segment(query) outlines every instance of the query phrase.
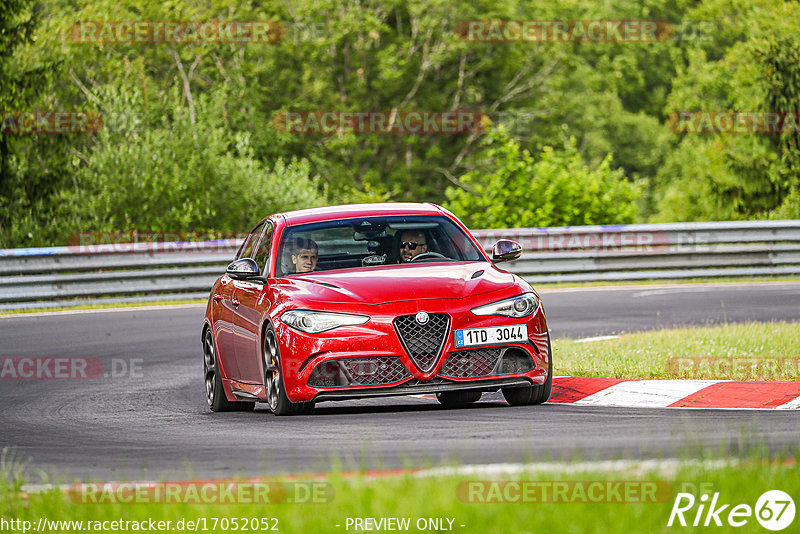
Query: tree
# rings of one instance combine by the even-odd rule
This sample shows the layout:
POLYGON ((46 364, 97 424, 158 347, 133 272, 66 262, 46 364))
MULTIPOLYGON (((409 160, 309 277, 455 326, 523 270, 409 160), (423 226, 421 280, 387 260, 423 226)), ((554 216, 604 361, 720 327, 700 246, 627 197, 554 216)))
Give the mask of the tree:
MULTIPOLYGON (((57 63, 50 61, 38 61, 35 54, 29 53, 34 41, 34 32, 40 21, 42 11, 30 0, 0 0, 0 112, 13 112, 25 110, 48 87, 49 77, 57 67, 57 63)), ((30 136, 17 136, 12 133, 4 133, 0 129, 0 246, 12 246, 16 240, 9 239, 9 228, 15 217, 24 212, 30 213, 40 201, 40 195, 59 188, 61 181, 46 164, 36 164, 43 160, 35 158, 46 152, 59 153, 61 146, 59 140, 37 138, 30 136)))
MULTIPOLYGON (((23 47, 33 43, 33 32, 38 22, 37 13, 32 10, 33 0, 0 0, 0 111, 16 111, 29 100, 32 87, 41 75, 41 69, 28 69, 19 65, 15 53, 23 47)), ((5 191, 12 172, 9 159, 11 154, 11 139, 0 131, 0 195, 5 191)))
POLYGON ((250 136, 247 132, 232 133, 223 126, 221 108, 226 99, 223 92, 203 95, 195 99, 192 110, 180 104, 177 89, 165 104, 173 106, 159 124, 146 125, 137 119, 138 113, 124 114, 142 105, 142 95, 133 88, 123 87, 104 97, 104 108, 110 116, 122 118, 101 130, 95 145, 76 166, 76 188, 62 191, 60 221, 67 226, 57 229, 60 235, 81 231, 198 232, 243 231, 268 214, 325 204, 324 196, 307 160, 277 161, 270 168, 254 157, 250 136))
MULTIPOLYGON (((757 53, 763 67, 766 88, 763 109, 783 114, 784 125, 788 123, 786 115, 794 116, 796 125, 800 115, 800 43, 795 36, 775 37, 769 36, 763 46, 757 53)), ((800 218, 800 131, 796 128, 785 128, 780 134, 767 138, 778 155, 776 163, 773 167, 773 181, 777 183, 781 193, 780 205, 775 209, 773 215, 782 218, 800 218)))
MULTIPOLYGON (((796 113, 798 108, 800 70, 796 37, 800 28, 800 5, 791 2, 746 0, 732 4, 723 0, 706 0, 689 13, 694 18, 720 21, 719 31, 710 40, 685 50, 667 106, 669 112, 701 110, 713 113, 734 111, 796 113)), ((717 133, 687 133, 679 135, 677 144, 658 174, 656 221, 675 221, 743 219, 790 215, 797 184, 796 158, 797 132, 781 135, 763 132, 743 133, 721 132, 717 133)))
POLYGON ((489 133, 481 162, 475 170, 461 177, 463 188, 447 188, 448 208, 477 228, 504 228, 629 223, 634 221, 637 188, 625 180, 623 171, 610 169, 610 154, 595 168, 590 168, 578 153, 574 138, 567 140, 563 149, 545 147, 536 159, 526 150, 521 150, 518 142, 509 137, 502 127, 489 133))

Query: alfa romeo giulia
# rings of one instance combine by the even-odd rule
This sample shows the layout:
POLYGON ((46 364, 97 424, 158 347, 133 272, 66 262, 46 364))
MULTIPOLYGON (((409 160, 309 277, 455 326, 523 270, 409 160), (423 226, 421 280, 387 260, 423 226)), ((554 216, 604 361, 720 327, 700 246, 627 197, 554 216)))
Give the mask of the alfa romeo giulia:
POLYGON ((202 329, 206 397, 212 411, 252 410, 257 402, 266 403, 275 415, 309 414, 317 402, 370 397, 417 394, 434 395, 443 405, 452 406, 478 401, 483 392, 500 391, 510 405, 540 404, 549 398, 552 381, 552 358, 545 316, 539 295, 526 281, 496 265, 519 257, 523 251, 517 242, 503 239, 494 244, 490 258, 464 224, 446 209, 433 204, 400 203, 349 205, 300 210, 273 215, 261 220, 244 240, 236 256, 212 288, 202 329))

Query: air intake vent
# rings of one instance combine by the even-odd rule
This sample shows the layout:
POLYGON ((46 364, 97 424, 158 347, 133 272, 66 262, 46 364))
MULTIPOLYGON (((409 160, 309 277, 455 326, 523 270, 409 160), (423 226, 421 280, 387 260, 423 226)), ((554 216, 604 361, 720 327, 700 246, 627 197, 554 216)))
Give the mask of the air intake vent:
POLYGON ((523 351, 517 348, 496 347, 492 348, 473 349, 449 353, 441 372, 442 376, 457 378, 476 378, 497 375, 516 374, 530 371, 533 367, 533 363, 530 357, 523 351))
POLYGON ((313 370, 309 377, 308 384, 315 387, 336 387, 363 386, 392 384, 411 377, 411 374, 397 357, 377 357, 373 358, 353 358, 334 360, 323 362, 313 370))

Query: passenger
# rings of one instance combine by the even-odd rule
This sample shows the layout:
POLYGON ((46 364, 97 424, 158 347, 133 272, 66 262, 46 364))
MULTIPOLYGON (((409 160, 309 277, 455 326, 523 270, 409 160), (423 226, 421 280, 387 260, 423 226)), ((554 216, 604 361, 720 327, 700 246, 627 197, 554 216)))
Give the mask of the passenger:
POLYGON ((318 247, 315 241, 305 238, 296 238, 292 247, 291 260, 295 267, 295 273, 301 273, 312 272, 316 267, 318 259, 318 247))
POLYGON ((406 230, 400 235, 399 252, 401 262, 408 262, 418 255, 428 251, 427 239, 423 231, 415 230, 406 230))

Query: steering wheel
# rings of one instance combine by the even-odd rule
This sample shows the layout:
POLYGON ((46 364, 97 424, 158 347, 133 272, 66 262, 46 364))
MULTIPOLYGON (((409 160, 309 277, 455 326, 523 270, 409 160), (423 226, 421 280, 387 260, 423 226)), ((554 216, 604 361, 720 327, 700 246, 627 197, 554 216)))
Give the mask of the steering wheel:
POLYGON ((427 259, 449 259, 440 253, 428 251, 430 252, 425 252, 413 257, 409 261, 409 263, 427 259))

